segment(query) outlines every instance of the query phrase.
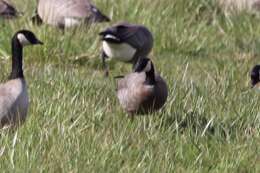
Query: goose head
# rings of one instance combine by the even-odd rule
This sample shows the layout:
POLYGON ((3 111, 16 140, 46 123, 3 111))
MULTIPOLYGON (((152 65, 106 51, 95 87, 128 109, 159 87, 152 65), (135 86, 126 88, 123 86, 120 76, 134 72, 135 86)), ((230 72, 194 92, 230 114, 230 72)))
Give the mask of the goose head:
POLYGON ((93 5, 91 3, 90 8, 90 9, 92 13, 93 22, 110 22, 110 18, 106 16, 102 13, 101 13, 99 9, 98 9, 93 5))
POLYGON ((251 77, 251 82, 252 88, 259 84, 260 80, 260 65, 255 65, 257 66, 254 66, 252 70, 250 75, 251 77))
POLYGON ((135 65, 134 68, 134 72, 149 72, 154 71, 154 69, 152 61, 148 58, 139 58, 139 59, 135 65))
POLYGON ((28 45, 32 45, 43 44, 31 31, 25 30, 20 30, 13 35, 11 46, 12 44, 12 69, 9 79, 23 78, 23 68, 22 70, 23 64, 23 47, 28 45))
POLYGON ((155 73, 154 66, 152 62, 149 58, 139 58, 139 59, 135 65, 134 68, 134 72, 141 73, 141 72, 145 72, 146 76, 146 83, 151 85, 154 84, 155 84, 155 73))
POLYGON ((40 41, 35 35, 35 34, 28 30, 21 30, 17 32, 13 37, 12 42, 17 42, 23 47, 29 45, 43 44, 44 43, 40 41))

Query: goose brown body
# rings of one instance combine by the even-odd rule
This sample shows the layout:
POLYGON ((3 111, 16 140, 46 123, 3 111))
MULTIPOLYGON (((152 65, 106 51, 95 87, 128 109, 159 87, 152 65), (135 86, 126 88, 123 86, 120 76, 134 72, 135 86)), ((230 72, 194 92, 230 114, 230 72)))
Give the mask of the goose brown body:
POLYGON ((110 19, 100 12, 94 5, 89 2, 89 0, 39 0, 37 8, 37 16, 38 20, 42 20, 41 21, 51 25, 57 26, 61 28, 65 28, 78 25, 85 22, 85 23, 102 22, 109 21, 110 19))
POLYGON ((156 83, 153 85, 146 85, 145 82, 145 72, 141 72, 143 73, 132 73, 119 80, 117 86, 117 96, 121 105, 126 112, 130 114, 136 113, 140 114, 144 114, 150 112, 155 111, 161 108, 165 103, 167 99, 168 93, 167 85, 160 75, 156 74, 155 79, 156 83))
POLYGON ((29 102, 26 83, 24 79, 19 78, 17 79, 10 80, 5 83, 0 85, 0 114, 1 126, 3 126, 7 124, 12 124, 18 121, 24 121, 26 117, 28 109, 29 103, 29 102))
POLYGON ((152 62, 147 58, 141 58, 136 64, 134 72, 128 74, 122 78, 117 81, 117 96, 120 103, 124 110, 129 114, 144 114, 155 111, 161 108, 165 103, 167 99, 168 93, 168 88, 166 83, 162 77, 157 73, 154 72, 154 68, 152 62))

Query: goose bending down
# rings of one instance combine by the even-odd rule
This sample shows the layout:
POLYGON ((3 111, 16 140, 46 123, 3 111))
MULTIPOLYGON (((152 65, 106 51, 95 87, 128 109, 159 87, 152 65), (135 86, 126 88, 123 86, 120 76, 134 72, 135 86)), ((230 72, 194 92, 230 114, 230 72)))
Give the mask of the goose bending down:
POLYGON ((252 70, 250 76, 251 74, 251 82, 252 88, 256 89, 260 91, 260 65, 255 65, 257 66, 254 66, 252 70))
POLYGON ((98 34, 102 37, 101 38, 103 46, 102 53, 102 59, 103 65, 106 69, 106 73, 108 74, 108 68, 105 62, 106 58, 113 58, 117 60, 134 64, 137 62, 138 58, 142 57, 146 57, 151 51, 153 46, 153 38, 152 34, 145 26, 141 25, 132 24, 126 23, 120 23, 108 28, 98 34))
POLYGON ((26 83, 23 72, 23 47, 27 45, 44 44, 40 41, 39 41, 33 33, 27 30, 20 30, 13 36, 11 46, 12 44, 12 69, 11 73, 7 82, 0 84, 0 127, 7 125, 14 125, 25 120, 27 113, 29 102, 27 92, 27 88, 26 83))
POLYGON ((8 2, 3 0, 0 0, 0 17, 2 17, 8 19, 12 18, 17 17, 18 13, 16 9, 8 2))
POLYGON ((36 12, 36 14, 32 19, 33 23, 40 24, 43 22, 52 25, 57 26, 62 29, 67 28, 74 26, 80 25, 80 24, 84 23, 88 24, 96 22, 107 22, 111 20, 108 17, 101 13, 99 9, 89 2, 89 0, 39 0, 36 12))
POLYGON ((151 60, 147 58, 140 58, 134 68, 134 72, 129 74, 122 78, 117 80, 117 96, 121 105, 126 112, 130 115, 137 113, 144 114, 155 111, 161 108, 165 103, 167 99, 168 93, 168 88, 166 83, 162 77, 159 74, 155 73, 154 66, 151 60))

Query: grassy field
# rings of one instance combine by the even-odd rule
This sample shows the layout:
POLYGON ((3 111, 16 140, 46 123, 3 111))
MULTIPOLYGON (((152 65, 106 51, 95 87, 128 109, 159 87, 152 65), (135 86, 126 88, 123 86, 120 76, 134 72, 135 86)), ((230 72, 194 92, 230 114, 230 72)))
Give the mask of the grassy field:
POLYGON ((95 25, 89 29, 83 28, 68 30, 64 35, 55 28, 48 26, 36 27, 31 24, 29 19, 33 15, 35 3, 33 0, 13 0, 18 8, 26 14, 18 20, 10 21, 0 21, 0 80, 5 81, 10 71, 10 39, 17 30, 24 28, 32 30, 45 44, 41 46, 26 48, 24 53, 25 59, 24 68, 30 96, 30 106, 29 115, 25 124, 15 131, 0 130, 0 172, 123 172, 204 172, 239 173, 260 172, 260 94, 250 88, 249 72, 254 65, 260 62, 260 18, 256 15, 247 14, 243 13, 235 16, 226 16, 216 5, 213 1, 199 0, 95 0, 97 6, 112 18, 114 23, 118 21, 127 21, 146 25, 154 33, 155 42, 154 49, 150 56, 154 62, 157 69, 168 82, 170 93, 164 109, 149 116, 137 117, 132 123, 126 116, 120 107, 115 96, 115 83, 113 76, 128 73, 131 69, 130 65, 110 62, 111 73, 109 78, 104 78, 100 61, 100 43, 97 33, 110 24, 106 23, 95 25))

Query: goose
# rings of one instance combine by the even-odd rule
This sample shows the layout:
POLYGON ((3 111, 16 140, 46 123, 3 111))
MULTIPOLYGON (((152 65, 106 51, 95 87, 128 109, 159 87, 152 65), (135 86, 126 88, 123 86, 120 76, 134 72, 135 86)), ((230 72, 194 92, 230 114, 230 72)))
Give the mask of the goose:
POLYGON ((260 65, 255 65, 251 71, 251 82, 252 88, 256 89, 260 91, 260 65))
POLYGON ((26 83, 23 72, 23 46, 29 45, 44 44, 39 40, 38 40, 34 34, 30 31, 26 30, 21 30, 16 32, 13 37, 11 42, 12 50, 12 69, 8 81, 4 83, 0 84, 0 127, 7 125, 13 126, 20 122, 24 121, 26 117, 29 104, 29 102, 26 83))
POLYGON ((38 5, 36 10, 36 14, 32 19, 33 23, 40 24, 44 22, 48 24, 56 26, 62 29, 68 28, 74 26, 80 25, 80 24, 84 23, 88 24, 96 22, 107 22, 111 20, 108 17, 101 13, 99 9, 92 4, 89 0, 39 0, 38 5))
POLYGON ((260 0, 217 0, 217 2, 221 8, 223 8, 225 12, 231 11, 235 11, 240 12, 245 11, 253 13, 258 11, 259 13, 260 7, 260 0))
POLYGON ((18 13, 16 9, 8 2, 3 0, 0 0, 0 17, 2 17, 6 19, 10 19, 16 17, 17 17, 18 13))
POLYGON ((135 64, 140 57, 145 57, 151 52, 153 45, 153 37, 151 32, 146 27, 142 25, 132 24, 125 22, 121 22, 113 26, 107 28, 103 31, 98 34, 101 36, 102 44, 102 62, 107 74, 108 74, 108 68, 105 62, 107 58, 115 59, 119 61, 135 64))
POLYGON ((132 73, 128 74, 124 77, 120 76, 117 82, 116 93, 120 104, 125 111, 132 117, 136 114, 145 114, 159 110, 165 103, 167 99, 168 93, 168 89, 167 85, 165 81, 159 74, 155 72, 153 62, 148 58, 140 58, 136 64, 132 73))

